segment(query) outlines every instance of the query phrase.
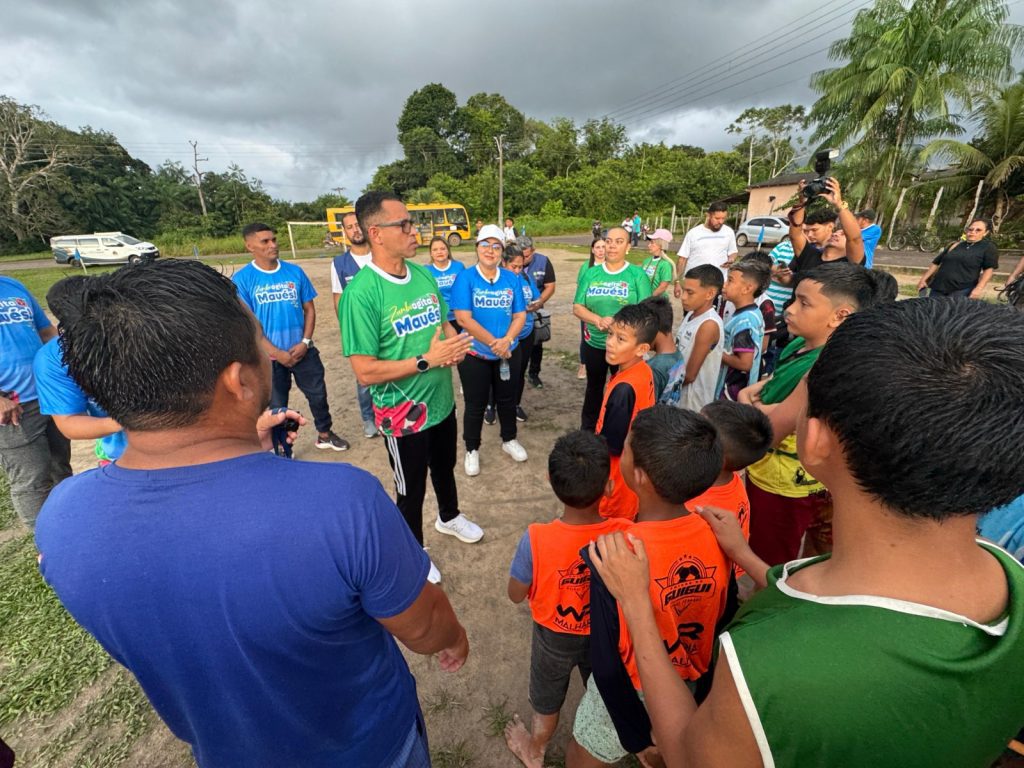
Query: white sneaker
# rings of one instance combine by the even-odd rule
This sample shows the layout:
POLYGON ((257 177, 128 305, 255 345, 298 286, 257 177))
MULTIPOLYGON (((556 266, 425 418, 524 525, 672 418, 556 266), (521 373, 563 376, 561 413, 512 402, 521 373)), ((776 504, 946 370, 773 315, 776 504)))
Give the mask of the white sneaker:
POLYGON ((467 475, 471 477, 479 475, 480 471, 479 450, 474 450, 472 451, 467 451, 464 460, 464 468, 467 475))
POLYGON ((517 440, 513 439, 502 444, 503 451, 510 455, 516 462, 525 462, 528 458, 526 450, 517 440))
POLYGON ((441 582, 441 573, 431 559, 430 562, 430 567, 427 579, 430 584, 437 584, 441 582))
POLYGON ((458 516, 450 521, 444 522, 440 518, 436 518, 434 527, 440 533, 454 536, 464 543, 474 543, 479 541, 484 535, 483 529, 468 519, 463 514, 459 514, 458 516))

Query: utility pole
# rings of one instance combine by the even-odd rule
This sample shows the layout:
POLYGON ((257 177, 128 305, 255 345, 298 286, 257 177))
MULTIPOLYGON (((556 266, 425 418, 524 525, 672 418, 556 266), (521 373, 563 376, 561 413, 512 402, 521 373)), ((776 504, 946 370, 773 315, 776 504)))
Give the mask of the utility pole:
POLYGON ((208 158, 198 158, 197 141, 190 140, 189 142, 193 149, 194 161, 193 165, 194 173, 194 180, 197 187, 203 218, 208 215, 202 188, 202 172, 200 172, 198 166, 199 162, 207 162, 208 158))
POLYGON ((503 226, 504 221, 503 202, 503 134, 500 134, 494 138, 498 151, 499 167, 498 209, 498 218, 499 226, 503 226))

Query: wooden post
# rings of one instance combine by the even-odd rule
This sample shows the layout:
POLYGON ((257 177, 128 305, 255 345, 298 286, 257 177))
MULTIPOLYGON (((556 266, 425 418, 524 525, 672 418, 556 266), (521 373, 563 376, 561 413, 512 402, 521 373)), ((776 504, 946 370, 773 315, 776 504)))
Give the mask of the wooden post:
POLYGON ((287 223, 288 230, 289 242, 293 260, 297 259, 296 250, 294 244, 293 236, 292 231, 292 226, 291 221, 287 223))
POLYGON ((675 232, 676 226, 676 205, 673 205, 672 209, 671 218, 671 222, 670 231, 675 232))
POLYGON ((888 232, 888 236, 886 242, 886 250, 890 249, 890 243, 893 235, 898 214, 902 206, 907 189, 905 186, 901 191, 895 208, 891 217, 888 232))
POLYGON ((944 191, 944 186, 940 186, 932 205, 925 227, 925 231, 929 232, 932 230, 938 207, 944 191))

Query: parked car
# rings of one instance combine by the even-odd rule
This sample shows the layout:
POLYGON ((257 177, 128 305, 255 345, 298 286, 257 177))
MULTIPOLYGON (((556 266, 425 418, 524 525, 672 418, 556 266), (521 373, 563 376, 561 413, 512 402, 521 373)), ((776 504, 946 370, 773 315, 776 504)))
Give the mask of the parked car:
POLYGON ((762 216, 749 219, 741 224, 736 231, 736 242, 739 247, 757 244, 763 227, 764 233, 761 242, 765 245, 774 245, 789 239, 789 224, 787 219, 777 216, 762 216))
POLYGON ((54 236, 50 241, 52 253, 57 263, 69 263, 77 257, 87 264, 135 264, 154 259, 159 257, 159 250, 150 242, 142 241, 120 232, 99 232, 87 235, 54 236))

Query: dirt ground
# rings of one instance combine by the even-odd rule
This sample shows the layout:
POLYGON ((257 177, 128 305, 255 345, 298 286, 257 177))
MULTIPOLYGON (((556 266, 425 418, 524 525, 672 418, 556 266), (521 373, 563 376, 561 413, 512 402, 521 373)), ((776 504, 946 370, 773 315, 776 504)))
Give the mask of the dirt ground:
MULTIPOLYGON (((561 509, 546 483, 546 457, 557 436, 578 426, 584 383, 575 377, 580 328, 570 313, 576 274, 583 257, 568 251, 544 249, 555 265, 559 285, 549 306, 553 316, 553 339, 546 344, 542 372, 543 390, 527 386, 522 403, 530 419, 519 426, 519 439, 529 453, 529 461, 518 465, 502 452, 497 426, 484 426, 480 476, 469 478, 462 471, 463 448, 460 440, 456 471, 462 511, 486 530, 482 541, 470 546, 436 532, 431 524, 438 510, 429 489, 424 512, 426 545, 443 575, 442 584, 469 636, 471 651, 465 667, 455 674, 444 674, 433 659, 407 653, 427 722, 432 751, 447 750, 436 763, 499 767, 520 765, 507 750, 502 737, 489 735, 491 721, 518 711, 528 721, 527 689, 530 642, 530 617, 527 605, 514 606, 505 595, 509 565, 519 538, 531 522, 552 520, 561 509)), ((363 439, 351 366, 340 354, 338 329, 333 314, 328 259, 300 260, 320 294, 316 300, 318 322, 315 335, 327 372, 327 387, 336 430, 353 445, 345 454, 314 449, 312 433, 300 435, 294 456, 305 461, 347 461, 374 474, 393 495, 393 483, 382 439, 363 439)), ((160 725, 139 741, 127 765, 160 768, 190 764, 184 746, 160 725)), ((556 754, 567 738, 582 687, 574 680, 554 744, 556 754)), ((82 440, 74 445, 73 462, 77 472, 94 466, 91 444, 82 440)), ((308 407, 300 392, 293 388, 291 404, 308 414, 308 407)), ((456 374, 457 408, 462 411, 456 374)))

